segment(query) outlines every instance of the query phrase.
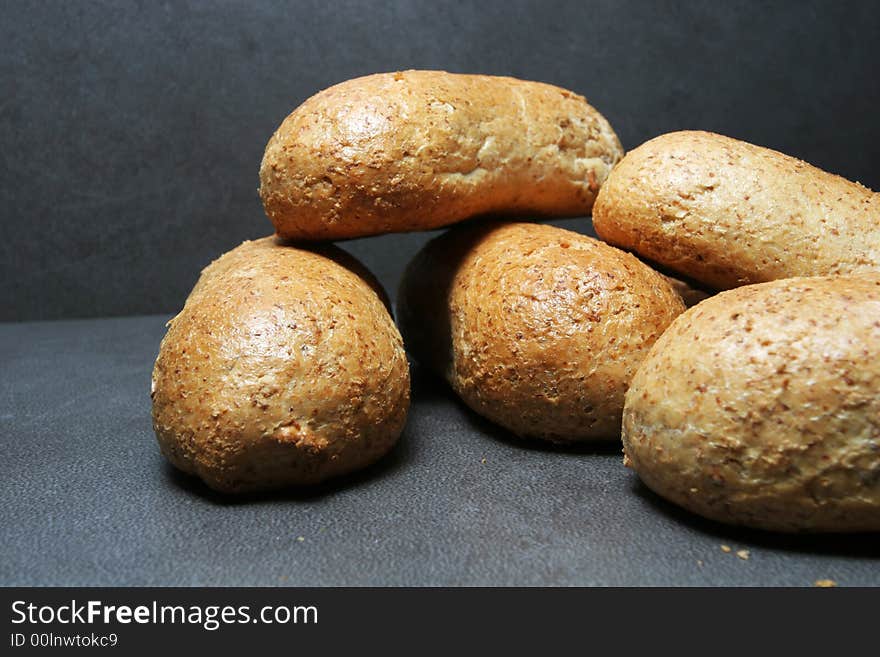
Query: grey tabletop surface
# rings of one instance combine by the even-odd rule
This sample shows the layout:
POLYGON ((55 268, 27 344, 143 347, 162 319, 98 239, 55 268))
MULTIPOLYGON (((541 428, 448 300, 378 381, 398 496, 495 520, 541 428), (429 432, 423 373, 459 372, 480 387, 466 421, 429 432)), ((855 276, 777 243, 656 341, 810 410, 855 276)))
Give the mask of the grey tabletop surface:
POLYGON ((112 319, 0 324, 0 430, 3 454, 0 464, 1 585, 268 585, 485 585, 812 586, 816 580, 831 579, 842 585, 880 585, 880 535, 785 536, 726 527, 685 514, 652 494, 622 465, 619 445, 565 450, 521 442, 471 412, 440 382, 413 367, 413 405, 402 441, 385 459, 365 472, 314 489, 232 499, 214 494, 197 481, 177 473, 161 458, 150 425, 149 377, 167 317, 149 316, 112 319))

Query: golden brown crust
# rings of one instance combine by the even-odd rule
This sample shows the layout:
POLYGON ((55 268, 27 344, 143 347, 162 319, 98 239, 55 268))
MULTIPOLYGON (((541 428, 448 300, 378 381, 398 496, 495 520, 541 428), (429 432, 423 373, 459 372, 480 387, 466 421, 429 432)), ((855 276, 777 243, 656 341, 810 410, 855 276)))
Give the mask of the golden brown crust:
POLYGON ((152 375, 153 424, 162 452, 176 467, 199 476, 211 487, 228 493, 314 483, 367 466, 389 450, 403 430, 409 402, 409 372, 401 338, 382 301, 369 284, 353 271, 352 258, 335 247, 307 250, 278 244, 273 237, 241 244, 206 268, 181 312, 170 322, 152 375))
POLYGON ((780 531, 880 531, 880 273, 846 277, 795 278, 739 288, 708 299, 679 317, 656 343, 636 375, 626 396, 622 438, 628 462, 651 489, 685 508, 718 521, 780 531))
POLYGON ((619 438, 624 391, 646 351, 684 306, 665 279, 632 256, 586 236, 544 224, 483 222, 451 229, 428 244, 407 267, 398 298, 399 321, 408 350, 422 362, 445 378, 472 409, 519 435, 561 442, 619 438))
POLYGON ((287 117, 267 144, 260 171, 260 193, 266 211, 280 236, 306 240, 332 240, 392 232, 431 229, 487 213, 563 215, 588 215, 599 187, 622 154, 620 143, 607 121, 583 97, 556 86, 504 77, 452 74, 440 71, 407 71, 372 75, 344 82, 314 95, 287 117))
POLYGON ((652 139, 629 153, 614 169, 599 194, 593 213, 594 228, 601 238, 718 290, 788 277, 848 274, 880 269, 880 195, 860 185, 772 150, 708 132, 674 132, 652 139))

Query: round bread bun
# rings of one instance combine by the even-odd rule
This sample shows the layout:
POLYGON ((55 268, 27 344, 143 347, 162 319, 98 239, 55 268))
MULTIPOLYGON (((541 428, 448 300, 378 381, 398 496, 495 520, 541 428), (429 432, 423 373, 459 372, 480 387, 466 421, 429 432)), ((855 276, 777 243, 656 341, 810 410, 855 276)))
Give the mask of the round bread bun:
POLYGON ((292 112, 269 140, 260 168, 260 193, 265 210, 281 237, 303 240, 336 240, 391 232, 427 230, 488 213, 576 216, 589 214, 599 188, 624 151, 607 120, 577 94, 555 86, 503 77, 412 70, 372 75, 349 80, 318 93, 292 112))
POLYGON ((667 281, 634 257, 594 239, 556 227, 530 223, 483 222, 451 229, 429 243, 411 262, 405 272, 398 299, 399 321, 407 348, 419 361, 445 378, 470 408, 517 434, 561 443, 594 440, 619 440, 624 393, 646 351, 685 306, 667 281))
POLYGON ((880 530, 880 273, 847 277, 794 278, 739 288, 707 299, 678 318, 654 346, 627 391, 622 434, 627 463, 653 491, 686 509, 717 521, 771 530, 829 532, 880 530))
POLYGON ((170 321, 152 376, 153 426, 163 454, 179 469, 198 476, 214 490, 233 493, 315 483, 365 467, 380 458, 394 445, 404 427, 409 401, 409 370, 401 339, 374 280, 364 280, 364 268, 350 256, 332 245, 311 251, 282 244, 271 237, 243 243, 206 268, 181 312, 170 321))
POLYGON ((712 289, 723 289, 795 276, 839 275, 880 270, 880 194, 782 153, 709 132, 686 131, 661 135, 632 150, 617 164, 600 191, 592 214, 596 233, 606 241, 695 280, 712 289))

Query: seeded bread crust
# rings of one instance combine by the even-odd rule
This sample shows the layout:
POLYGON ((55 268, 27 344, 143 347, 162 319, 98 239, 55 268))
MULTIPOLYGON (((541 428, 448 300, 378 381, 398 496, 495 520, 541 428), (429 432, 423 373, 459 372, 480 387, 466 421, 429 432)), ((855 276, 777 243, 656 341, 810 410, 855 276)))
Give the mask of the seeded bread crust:
POLYGON ((717 290, 790 277, 846 274, 880 270, 880 194, 779 152, 708 132, 688 131, 662 135, 629 152, 613 171, 600 192, 592 214, 595 231, 605 241, 628 250, 717 290))
POLYGON ((478 223, 454 228, 429 243, 412 261, 405 272, 398 299, 398 317, 408 350, 422 363, 445 378, 470 408, 519 435, 561 442, 619 439, 624 393, 643 356, 672 320, 685 309, 683 304, 666 279, 630 255, 589 237, 551 226, 527 223, 478 223))
POLYGON ((779 531, 839 532, 880 530, 880 273, 847 277, 794 278, 739 288, 714 296, 681 315, 654 345, 635 377, 626 396, 622 433, 626 462, 652 490, 688 510, 721 522, 779 531))
POLYGON ((214 489, 233 493, 315 483, 368 466, 390 450, 403 430, 409 402, 409 372, 402 341, 379 293, 356 272, 365 270, 340 249, 328 246, 312 251, 280 244, 273 237, 244 243, 207 267, 180 313, 170 321, 152 376, 153 425, 162 453, 179 469, 198 476, 214 489))
POLYGON ((589 214, 599 188, 624 152, 608 121, 577 94, 551 85, 505 77, 415 70, 372 75, 343 82, 313 96, 288 116, 268 142, 260 170, 260 196, 279 236, 302 240, 335 240, 393 232, 425 230, 450 224, 478 215, 492 213, 574 216, 589 214))

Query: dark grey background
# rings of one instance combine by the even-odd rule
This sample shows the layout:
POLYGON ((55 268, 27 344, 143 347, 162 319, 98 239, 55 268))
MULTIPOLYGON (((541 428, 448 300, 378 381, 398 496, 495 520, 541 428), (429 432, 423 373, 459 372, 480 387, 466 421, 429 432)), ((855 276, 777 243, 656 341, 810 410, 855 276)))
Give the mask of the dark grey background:
MULTIPOLYGON (((179 308, 202 266, 242 240, 271 232, 256 195, 258 166, 267 138, 288 112, 317 90, 350 77, 410 67, 504 74, 556 83, 582 93, 609 118, 628 149, 664 131, 688 128, 708 129, 776 148, 875 188, 880 187, 880 81, 880 4, 872 2, 640 2, 624 0, 589 2, 427 2, 307 1, 293 2, 1 2, 0 7, 0 320, 10 320, 172 312, 179 308)), ((427 236, 399 235, 350 242, 345 245, 378 274, 393 295, 403 265, 427 236)))

